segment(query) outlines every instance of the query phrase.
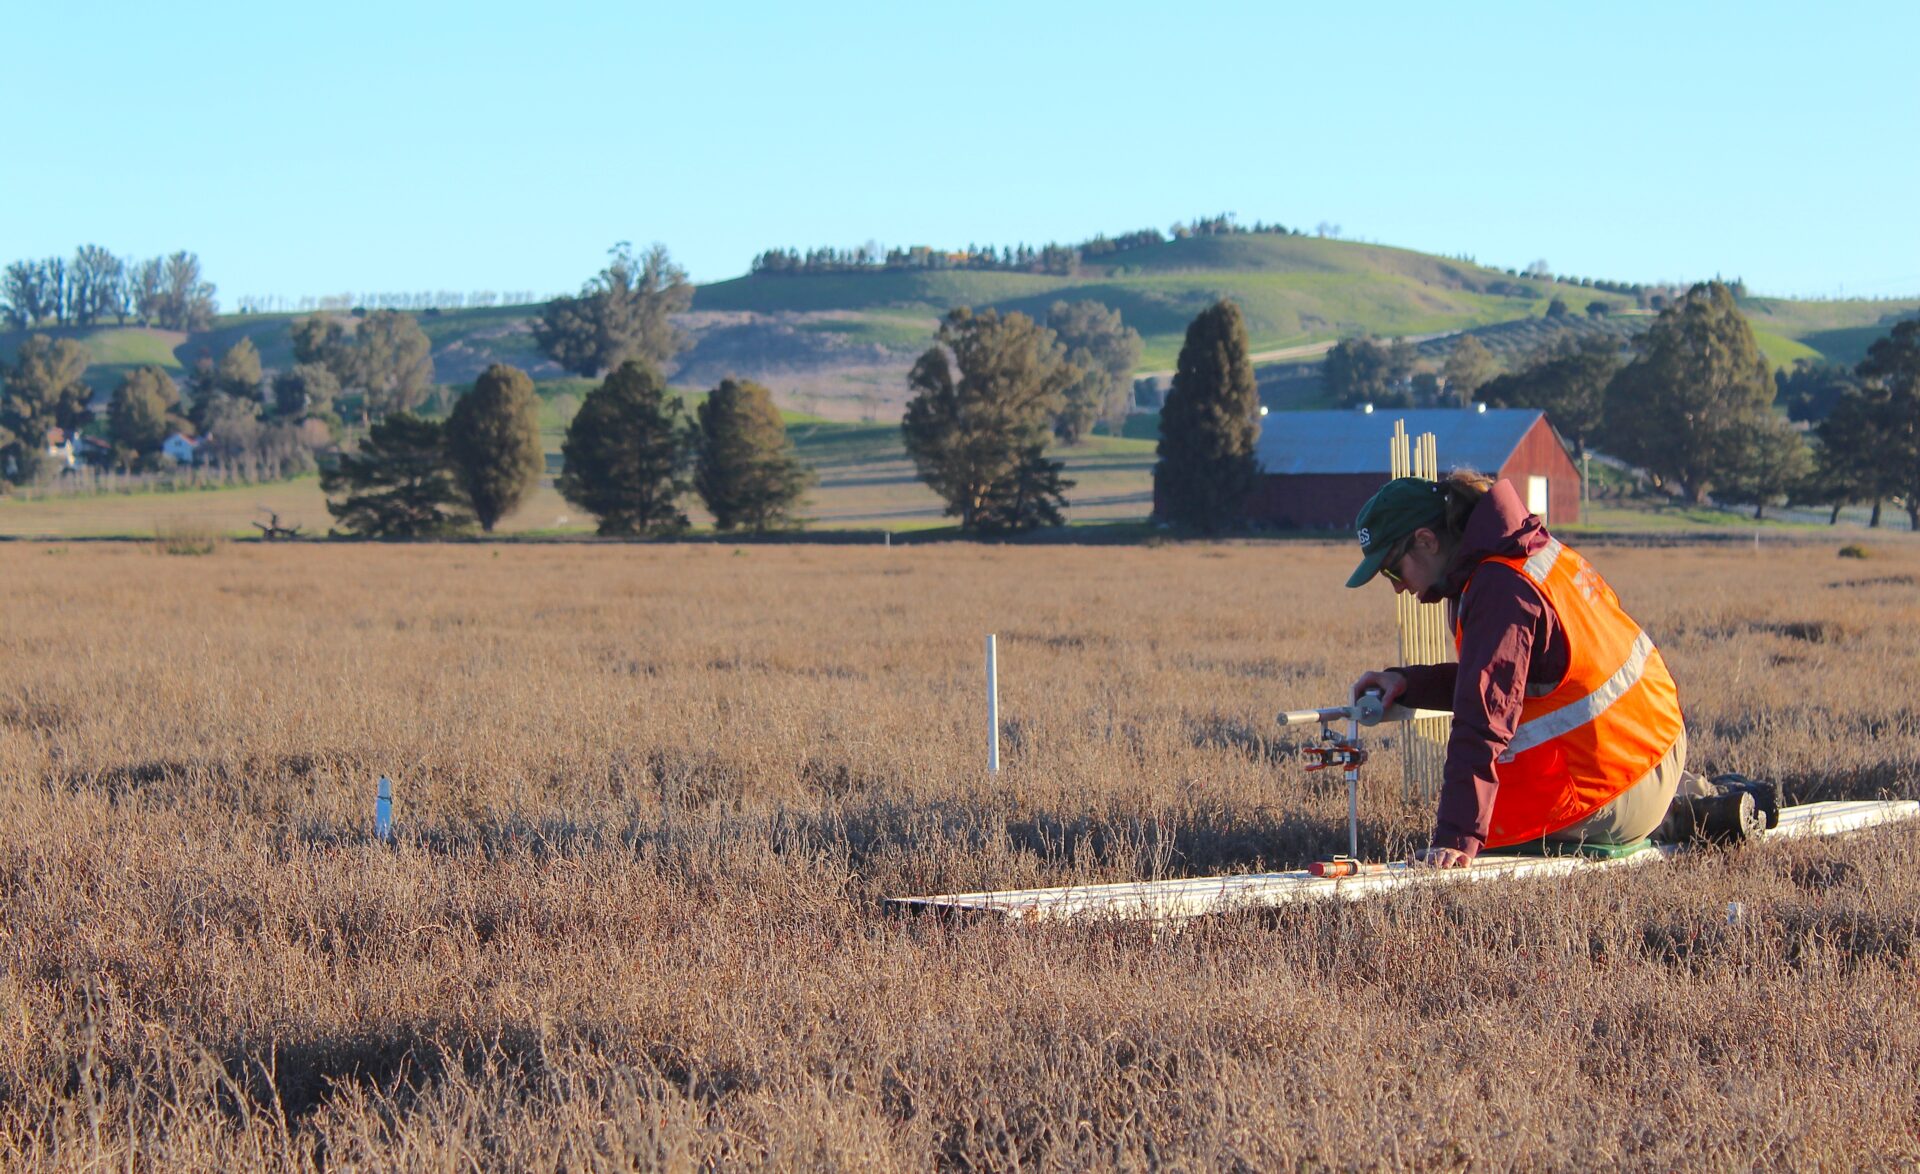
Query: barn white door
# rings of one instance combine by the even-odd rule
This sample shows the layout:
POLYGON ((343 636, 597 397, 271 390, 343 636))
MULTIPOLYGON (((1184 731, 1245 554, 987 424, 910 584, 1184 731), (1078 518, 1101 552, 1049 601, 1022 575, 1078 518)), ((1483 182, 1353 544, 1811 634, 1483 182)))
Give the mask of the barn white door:
POLYGON ((1548 477, 1530 475, 1527 480, 1527 509, 1542 519, 1547 519, 1549 504, 1548 477))

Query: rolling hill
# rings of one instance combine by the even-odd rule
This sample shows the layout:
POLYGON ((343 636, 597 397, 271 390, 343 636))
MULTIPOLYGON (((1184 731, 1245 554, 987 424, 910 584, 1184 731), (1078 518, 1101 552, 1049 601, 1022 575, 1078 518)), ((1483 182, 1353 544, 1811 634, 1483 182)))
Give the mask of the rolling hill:
MULTIPOLYGON (((1615 311, 1609 331, 1630 333, 1646 323, 1629 315, 1631 298, 1580 286, 1520 277, 1462 261, 1392 247, 1312 237, 1244 234, 1169 241, 1104 256, 1072 276, 968 270, 752 275, 702 286, 680 323, 692 342, 671 373, 676 386, 700 389, 732 374, 765 381, 787 407, 841 420, 891 420, 907 396, 906 373, 946 311, 959 305, 988 306, 1043 316, 1054 301, 1090 299, 1115 307, 1144 337, 1143 371, 1171 369, 1188 320, 1223 295, 1242 305, 1255 352, 1283 352, 1295 362, 1315 358, 1315 345, 1354 334, 1433 336, 1473 329, 1499 354, 1520 354, 1544 336, 1543 314, 1551 299, 1561 297, 1577 316, 1594 300, 1615 311)), ((181 375, 200 354, 219 354, 244 336, 253 340, 269 370, 291 364, 287 315, 228 315, 207 331, 186 335, 126 326, 48 331, 84 341, 95 357, 87 380, 103 394, 136 364, 155 363, 181 375)), ((1752 297, 1744 305, 1762 349, 1776 366, 1804 357, 1854 363, 1893 322, 1920 311, 1920 299, 1811 302, 1752 297)), ((467 383, 491 362, 512 362, 545 383, 565 376, 535 350, 527 324, 534 306, 422 312, 418 320, 433 342, 437 378, 451 385, 467 383)), ((24 334, 0 334, 0 360, 9 360, 24 334)))

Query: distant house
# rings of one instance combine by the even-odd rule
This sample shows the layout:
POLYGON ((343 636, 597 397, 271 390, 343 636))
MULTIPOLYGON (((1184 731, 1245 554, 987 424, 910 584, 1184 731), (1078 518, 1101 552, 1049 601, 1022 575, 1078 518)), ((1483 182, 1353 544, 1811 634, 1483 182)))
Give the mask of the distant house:
POLYGON ((162 453, 177 464, 190 466, 196 462, 200 442, 186 436, 179 432, 174 432, 167 437, 161 447, 162 453))
POLYGON ((1371 410, 1276 412, 1264 417, 1257 452, 1263 471, 1247 510, 1252 521, 1287 529, 1349 529, 1362 504, 1390 477, 1390 444, 1396 420, 1403 420, 1409 437, 1433 432, 1440 470, 1466 467, 1512 481, 1530 510, 1553 526, 1579 522, 1580 507, 1578 469, 1542 411, 1529 409, 1487 409, 1482 406, 1467 409, 1371 410))
POLYGON ((75 466, 74 443, 65 430, 57 427, 47 429, 45 436, 45 454, 54 468, 61 472, 72 470, 75 466))
POLYGON ((74 455, 77 463, 96 468, 108 468, 113 462, 114 454, 111 444, 93 436, 82 434, 74 437, 74 455))

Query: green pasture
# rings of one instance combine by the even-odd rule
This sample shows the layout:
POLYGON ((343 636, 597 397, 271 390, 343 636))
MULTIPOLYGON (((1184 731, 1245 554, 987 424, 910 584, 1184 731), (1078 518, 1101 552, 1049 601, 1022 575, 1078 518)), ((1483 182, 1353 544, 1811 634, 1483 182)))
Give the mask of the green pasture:
POLYGON ((1823 357, 1821 352, 1801 342, 1760 329, 1753 329, 1754 340, 1771 368, 1791 367, 1796 360, 1803 359, 1819 360, 1823 357))
MULTIPOLYGON (((1552 297, 1561 297, 1576 317, 1594 300, 1625 312, 1629 299, 1589 288, 1521 278, 1465 262, 1392 247, 1310 237, 1245 234, 1170 241, 1092 260, 1074 277, 964 270, 743 277, 699 287, 693 302, 695 310, 812 313, 797 330, 835 335, 853 343, 911 351, 928 343, 942 313, 955 306, 988 306, 1043 317, 1055 301, 1089 299, 1111 305, 1144 337, 1143 371, 1171 370, 1191 318, 1221 296, 1241 305, 1255 352, 1270 351, 1360 334, 1388 337, 1511 325, 1523 350, 1552 297)), ((83 340, 94 356, 86 381, 100 391, 110 390, 127 371, 149 362, 181 375, 202 354, 217 356, 242 338, 251 339, 269 371, 292 365, 289 325, 298 314, 222 315, 209 330, 187 335, 135 327, 59 328, 45 333, 83 340)), ((1742 303, 1770 365, 1783 367, 1806 357, 1852 364, 1900 318, 1920 313, 1920 298, 1816 301, 1751 298, 1742 303)), ((500 306, 415 314, 438 352, 458 351, 472 360, 532 365, 538 358, 530 336, 514 326, 539 307, 500 306)), ((25 332, 0 332, 0 360, 10 361, 25 332)))

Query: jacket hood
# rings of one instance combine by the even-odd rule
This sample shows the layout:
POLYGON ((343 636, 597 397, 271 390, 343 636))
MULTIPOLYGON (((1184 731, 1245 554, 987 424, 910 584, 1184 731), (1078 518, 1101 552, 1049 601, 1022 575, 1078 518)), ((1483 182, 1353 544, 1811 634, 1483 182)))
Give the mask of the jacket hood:
POLYGON ((1551 538, 1542 521, 1528 510, 1511 482, 1502 478, 1495 483, 1470 514, 1460 542, 1440 583, 1421 594, 1422 601, 1430 603, 1458 599, 1471 575, 1481 562, 1491 557, 1527 557, 1547 545, 1551 538))

